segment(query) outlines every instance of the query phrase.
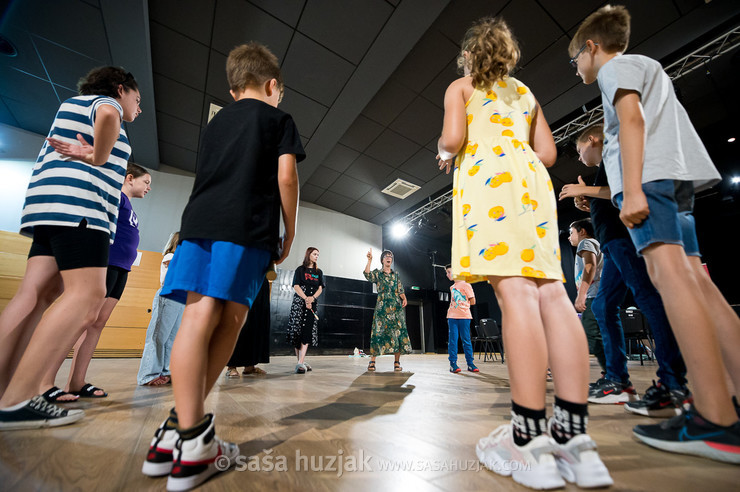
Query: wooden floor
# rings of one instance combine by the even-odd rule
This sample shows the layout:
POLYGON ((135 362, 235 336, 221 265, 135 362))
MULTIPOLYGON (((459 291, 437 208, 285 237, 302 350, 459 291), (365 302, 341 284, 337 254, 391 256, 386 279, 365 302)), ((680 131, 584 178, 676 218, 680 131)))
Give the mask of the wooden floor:
MULTIPOLYGON (((338 356, 308 357, 314 370, 306 375, 293 375, 294 358, 273 357, 266 376, 248 376, 233 380, 220 379, 206 405, 216 413, 218 435, 241 445, 241 469, 216 476, 204 485, 202 490, 329 491, 426 491, 526 490, 508 479, 476 466, 475 441, 509 419, 510 403, 506 366, 496 362, 479 363, 481 374, 449 374, 446 355, 415 355, 402 358, 404 373, 391 373, 392 356, 378 358, 378 373, 366 373, 367 359, 338 356), (271 461, 276 470, 265 472, 271 461), (262 471, 249 471, 259 465, 262 471)), ((139 472, 153 432, 173 405, 172 387, 138 387, 134 385, 139 359, 94 359, 89 372, 91 382, 108 390, 110 397, 67 406, 85 409, 87 416, 81 423, 56 429, 0 432, 0 490, 81 490, 85 491, 164 490, 166 479, 150 479, 139 472)), ((590 431, 616 484, 611 490, 736 491, 740 488, 740 467, 656 451, 633 440, 630 430, 634 424, 652 422, 625 412, 621 406, 590 405, 590 431)), ((630 363, 631 374, 638 391, 645 390, 654 376, 655 364, 630 363)), ((592 362, 592 380, 598 375, 598 367, 592 362)), ((552 401, 552 384, 548 385, 548 402, 552 401)), ((67 375, 69 360, 59 374, 67 375)))

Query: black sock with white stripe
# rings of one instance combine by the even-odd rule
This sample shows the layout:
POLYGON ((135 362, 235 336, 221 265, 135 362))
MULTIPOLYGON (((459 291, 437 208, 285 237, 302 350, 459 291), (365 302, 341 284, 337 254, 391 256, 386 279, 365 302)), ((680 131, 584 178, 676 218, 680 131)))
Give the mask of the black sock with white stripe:
POLYGON ((562 444, 566 443, 572 438, 579 434, 585 434, 588 421, 588 410, 587 404, 579 404, 560 399, 556 395, 553 410, 553 421, 551 429, 551 436, 557 443, 562 444))
POLYGON ((512 409, 511 411, 512 417, 513 439, 515 444, 519 446, 524 446, 536 437, 544 433, 546 428, 546 412, 544 408, 540 410, 536 410, 524 407, 512 401, 512 409))

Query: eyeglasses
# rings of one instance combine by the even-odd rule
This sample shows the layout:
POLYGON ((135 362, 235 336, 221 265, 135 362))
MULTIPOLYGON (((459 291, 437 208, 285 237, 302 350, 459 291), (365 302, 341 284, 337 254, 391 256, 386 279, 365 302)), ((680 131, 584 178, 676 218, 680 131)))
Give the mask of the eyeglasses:
MULTIPOLYGON (((581 47, 581 48, 569 61, 570 65, 574 68, 577 68, 577 60, 581 53, 588 47, 587 43, 581 47)), ((598 43, 594 43, 594 46, 598 46, 598 43)))

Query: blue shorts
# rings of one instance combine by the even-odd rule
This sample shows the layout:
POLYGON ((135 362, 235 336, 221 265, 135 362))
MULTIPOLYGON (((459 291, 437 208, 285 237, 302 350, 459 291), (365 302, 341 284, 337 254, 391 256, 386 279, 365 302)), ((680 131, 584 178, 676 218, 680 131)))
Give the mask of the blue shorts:
MULTIPOLYGON (((650 245, 660 243, 681 245, 684 249, 687 256, 700 256, 698 242, 693 214, 693 184, 686 181, 659 180, 643 183, 642 187, 647 199, 649 210, 649 215, 642 223, 628 231, 638 253, 640 253, 650 245)), ((613 198, 621 211, 623 200, 623 194, 619 193, 613 198)))
POLYGON ((169 265, 160 296, 185 304, 188 292, 194 292, 221 300, 235 302, 250 307, 261 287, 271 258, 271 253, 266 250, 246 247, 229 242, 198 239, 186 240, 177 248, 169 265))

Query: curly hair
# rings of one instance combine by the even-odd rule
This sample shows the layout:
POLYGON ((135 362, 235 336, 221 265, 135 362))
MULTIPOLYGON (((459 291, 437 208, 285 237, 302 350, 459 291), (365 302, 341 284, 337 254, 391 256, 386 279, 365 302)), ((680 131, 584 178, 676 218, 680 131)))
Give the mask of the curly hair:
POLYGON ((241 91, 248 87, 257 87, 272 79, 277 79, 277 88, 282 95, 284 89, 284 85, 277 57, 265 46, 255 41, 235 47, 229 54, 226 66, 227 78, 231 91, 241 91))
POLYGON ((618 5, 606 5, 591 14, 582 22, 570 43, 568 49, 570 56, 574 56, 589 39, 598 44, 608 53, 624 52, 627 48, 630 36, 630 14, 624 6, 618 5))
POLYGON ((520 57, 520 49, 509 27, 503 19, 487 17, 476 21, 467 31, 462 42, 462 52, 458 60, 458 68, 469 68, 473 83, 475 88, 489 89, 494 82, 507 76, 515 66, 520 57), (463 55, 467 51, 467 58, 463 55))
POLYGON ((119 97, 118 90, 119 85, 122 85, 126 91, 134 90, 138 90, 138 85, 133 75, 122 68, 110 66, 93 68, 87 75, 78 81, 78 91, 79 95, 97 95, 115 98, 119 97))

